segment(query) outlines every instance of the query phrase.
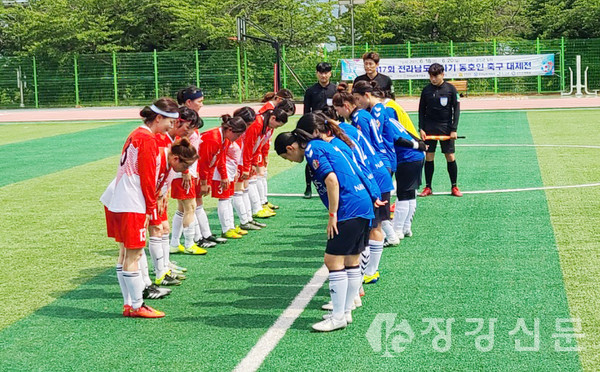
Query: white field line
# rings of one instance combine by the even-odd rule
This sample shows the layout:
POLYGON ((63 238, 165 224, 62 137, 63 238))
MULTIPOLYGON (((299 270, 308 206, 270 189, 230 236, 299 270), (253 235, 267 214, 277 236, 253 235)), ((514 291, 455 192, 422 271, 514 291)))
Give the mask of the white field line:
POLYGON ((328 277, 328 271, 324 264, 320 269, 316 271, 312 278, 279 317, 275 322, 259 340, 242 361, 235 367, 234 372, 246 372, 255 371, 261 366, 265 359, 277 345, 294 322, 301 314, 320 288, 321 288, 328 277))

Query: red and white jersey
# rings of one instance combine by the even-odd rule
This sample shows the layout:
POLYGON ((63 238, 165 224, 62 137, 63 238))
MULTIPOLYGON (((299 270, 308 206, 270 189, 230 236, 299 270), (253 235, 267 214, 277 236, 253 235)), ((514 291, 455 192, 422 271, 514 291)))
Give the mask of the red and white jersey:
POLYGON ((217 127, 202 133, 200 140, 198 166, 198 176, 199 180, 210 180, 213 173, 214 168, 218 169, 219 174, 223 175, 227 175, 226 166, 226 155, 228 148, 232 143, 224 137, 222 127, 217 127))
MULTIPOLYGON (((200 135, 196 129, 189 138, 189 140, 191 144, 196 150, 199 154, 200 139, 200 135)), ((194 178, 198 177, 197 171, 197 167, 198 161, 196 161, 189 167, 189 171, 190 175, 194 178)), ((172 177, 174 179, 178 178, 182 178, 182 174, 179 172, 172 172, 174 173, 172 177)))
POLYGON ((142 125, 134 130, 128 137, 123 148, 116 178, 111 182, 101 197, 101 201, 109 211, 117 213, 128 212, 149 214, 156 208, 157 174, 160 166, 159 153, 156 137, 146 125, 142 125))
MULTIPOLYGON (((237 174, 238 167, 241 163, 242 159, 242 149, 243 143, 240 137, 230 145, 227 149, 225 159, 225 164, 227 173, 227 177, 230 181, 234 181, 237 174)), ((213 175, 213 180, 221 181, 221 174, 216 166, 213 175)))
POLYGON ((158 132, 156 135, 159 149, 161 157, 161 167, 157 176, 158 182, 157 188, 159 196, 165 195, 168 190, 176 172, 172 171, 167 162, 169 152, 174 140, 168 133, 163 134, 158 132), (160 172, 166 172, 164 175, 160 172), (164 155, 164 161, 162 156, 164 155))
POLYGON ((264 124, 264 119, 263 115, 257 115, 255 121, 246 129, 243 147, 243 172, 249 172, 252 165, 258 165, 258 155, 264 142, 266 134, 262 132, 264 124))
POLYGON ((257 113, 259 114, 263 114, 265 112, 269 110, 274 110, 275 106, 273 102, 272 101, 268 101, 259 109, 257 113))

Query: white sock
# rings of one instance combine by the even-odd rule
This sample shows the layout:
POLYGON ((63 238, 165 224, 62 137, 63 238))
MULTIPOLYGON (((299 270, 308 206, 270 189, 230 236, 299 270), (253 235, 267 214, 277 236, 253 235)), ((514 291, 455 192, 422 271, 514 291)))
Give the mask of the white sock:
POLYGON ((195 230, 193 225, 192 225, 188 227, 184 227, 183 231, 184 239, 184 247, 187 249, 193 246, 194 244, 195 230))
POLYGON ((367 267, 370 260, 370 249, 368 245, 367 245, 363 251, 360 256, 360 263, 361 275, 364 275, 366 268, 367 267))
POLYGON ((262 206, 260 202, 260 198, 257 186, 257 184, 256 180, 251 180, 248 187, 249 197, 251 204, 252 214, 255 214, 259 212, 262 208, 262 206))
POLYGON ((408 199, 409 205, 409 212, 407 217, 404 223, 403 230, 403 232, 406 232, 411 231, 412 221, 416 210, 417 204, 417 203, 416 199, 410 199, 409 201, 408 199))
POLYGON ((197 207, 196 206, 195 213, 201 231, 201 235, 205 238, 207 238, 212 235, 212 234, 206 213, 202 205, 201 205, 197 207))
POLYGON ((126 284, 123 278, 123 270, 122 272, 123 265, 121 264, 117 264, 116 267, 116 271, 119 284, 122 294, 124 301, 124 305, 130 305, 131 307, 131 298, 128 291, 126 284))
POLYGON ((267 200, 266 191, 265 186, 264 188, 265 181, 264 177, 257 176, 256 184, 259 195, 260 200, 260 204, 263 205, 265 204, 267 200))
POLYGON ((145 251, 145 249, 142 249, 142 254, 138 262, 138 270, 140 273, 142 280, 145 283, 144 288, 152 284, 152 280, 150 279, 149 272, 147 257, 145 251))
POLYGON ((156 277, 162 276, 166 271, 164 263, 164 253, 162 243, 162 237, 150 237, 149 242, 149 252, 153 261, 155 272, 156 277))
POLYGON ((346 267, 346 271, 348 279, 348 284, 345 303, 345 312, 350 312, 354 304, 354 300, 357 295, 358 297, 360 287, 362 283, 363 277, 361 273, 360 266, 354 267, 346 267))
POLYGON ((348 278, 347 274, 345 270, 338 271, 329 271, 329 290, 333 306, 332 316, 336 319, 343 319, 345 310, 346 296, 348 288, 348 278))
POLYGON ((165 233, 162 237, 163 260, 164 267, 168 270, 169 270, 170 258, 170 254, 169 235, 165 233))
POLYGON ((409 200, 396 200, 396 206, 392 223, 393 223, 393 229, 398 233, 403 232, 404 223, 406 219, 409 212, 409 200))
POLYGON ((258 182, 261 183, 262 188, 263 192, 261 200, 261 204, 265 205, 268 201, 268 190, 266 174, 265 175, 264 177, 260 177, 258 178, 258 182))
POLYGON ((239 218, 240 222, 241 225, 248 223, 247 216, 246 206, 244 200, 242 191, 236 191, 233 196, 232 201, 233 206, 239 218))
POLYGON ((366 268, 365 273, 366 276, 371 276, 375 274, 378 269, 382 254, 383 250, 383 241, 369 240, 370 256, 369 262, 366 268))
POLYGON ((192 223, 194 228, 194 241, 198 241, 202 239, 202 233, 199 222, 198 223, 198 219, 195 214, 194 217, 194 222, 192 223))
POLYGON ((218 216, 222 228, 222 232, 225 233, 229 228, 227 218, 228 211, 227 210, 227 201, 229 200, 223 199, 219 199, 217 208, 218 216))
POLYGON ((226 219, 229 229, 235 229, 235 220, 234 213, 233 209, 232 198, 228 198, 230 199, 227 199, 226 219))
POLYGON ((128 290, 131 301, 131 305, 134 310, 140 308, 143 303, 143 291, 145 287, 144 281, 141 276, 139 271, 133 271, 135 272, 127 271, 123 271, 123 279, 125 283, 128 290))
POLYGON ((180 244, 180 239, 182 234, 183 224, 183 212, 179 211, 177 211, 174 215, 173 217, 171 231, 171 240, 170 245, 174 247, 178 247, 180 244))
POLYGON ((243 193, 243 199, 246 210, 246 220, 249 221, 247 222, 252 221, 253 217, 252 216, 252 208, 250 200, 249 193, 248 189, 245 189, 243 193))
POLYGON ((394 230, 392 223, 392 221, 388 220, 384 220, 386 221, 382 221, 382 228, 385 235, 388 241, 395 242, 398 240, 398 237, 394 230))

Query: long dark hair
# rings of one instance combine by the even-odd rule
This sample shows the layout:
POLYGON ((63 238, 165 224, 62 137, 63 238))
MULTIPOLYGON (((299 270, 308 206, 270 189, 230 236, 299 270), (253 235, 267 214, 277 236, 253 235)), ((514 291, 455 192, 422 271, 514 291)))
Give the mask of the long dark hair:
POLYGON ((269 92, 264 95, 261 101, 263 103, 265 103, 274 99, 278 97, 284 99, 293 99, 293 94, 290 90, 286 89, 282 89, 277 92, 277 93, 273 92, 269 92))
POLYGON ((344 106, 344 102, 347 102, 353 105, 356 105, 356 101, 353 95, 348 92, 348 84, 344 82, 340 82, 337 87, 337 91, 332 98, 333 106, 340 107, 344 106))
POLYGON ((280 122, 284 124, 287 123, 288 119, 288 114, 282 109, 277 107, 274 109, 265 111, 262 115, 264 120, 263 121, 263 125, 261 133, 262 134, 264 135, 266 133, 268 125, 270 118, 274 116, 276 121, 280 122))
POLYGON ((246 123, 248 125, 250 125, 254 121, 256 117, 256 112, 250 107, 246 106, 238 109, 233 112, 233 116, 242 118, 246 123))
POLYGON ((221 116, 222 123, 221 124, 222 128, 226 129, 230 129, 233 133, 242 133, 246 131, 247 125, 245 121, 241 117, 237 116, 232 117, 228 114, 226 114, 221 116))
POLYGON ((330 135, 337 137, 345 143, 351 148, 354 146, 352 142, 338 125, 332 123, 331 119, 326 116, 322 113, 314 113, 308 113, 302 116, 298 122, 295 131, 295 133, 308 140, 315 138, 312 134, 316 131, 321 134, 330 135))

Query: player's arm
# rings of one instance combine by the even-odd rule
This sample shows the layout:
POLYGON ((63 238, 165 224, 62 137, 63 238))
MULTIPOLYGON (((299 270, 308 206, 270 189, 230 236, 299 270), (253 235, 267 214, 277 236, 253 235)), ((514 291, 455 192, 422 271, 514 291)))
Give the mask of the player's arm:
POLYGON ((311 112, 311 106, 312 108, 311 99, 311 88, 308 88, 305 92, 303 104, 304 104, 304 109, 303 113, 306 114, 311 112))
POLYGON ((428 88, 424 88, 421 94, 419 105, 418 127, 421 137, 425 140, 424 122, 425 120, 427 106, 426 103, 426 89, 428 88))
POLYGON ((148 215, 152 213, 157 206, 157 189, 156 160, 158 153, 158 148, 155 140, 145 140, 140 145, 138 157, 138 170, 140 179, 140 183, 146 206, 146 214, 148 215))
POLYGON ((243 145, 243 159, 242 174, 241 176, 242 180, 247 179, 250 171, 253 155, 253 150, 255 143, 257 139, 255 131, 253 126, 250 126, 246 132, 243 145))
POLYGON ((339 206, 339 182, 337 177, 334 172, 330 172, 325 179, 325 183, 327 190, 328 199, 329 205, 328 212, 329 210, 329 218, 328 222, 327 231, 328 239, 332 239, 336 235, 338 234, 337 223, 337 213, 339 206))
POLYGON ((453 86, 452 93, 452 108, 453 112, 452 121, 450 128, 451 133, 452 132, 457 132, 457 128, 459 119, 460 111, 460 104, 457 91, 453 86))

